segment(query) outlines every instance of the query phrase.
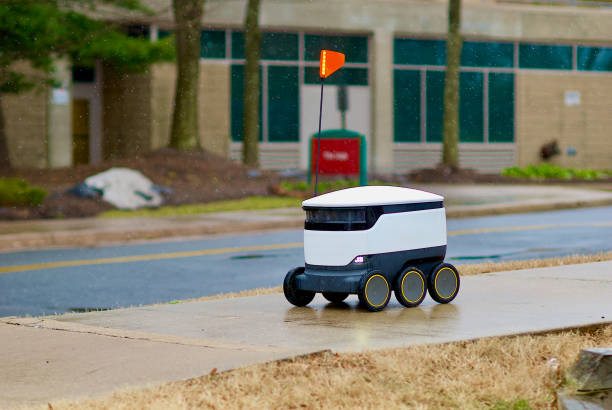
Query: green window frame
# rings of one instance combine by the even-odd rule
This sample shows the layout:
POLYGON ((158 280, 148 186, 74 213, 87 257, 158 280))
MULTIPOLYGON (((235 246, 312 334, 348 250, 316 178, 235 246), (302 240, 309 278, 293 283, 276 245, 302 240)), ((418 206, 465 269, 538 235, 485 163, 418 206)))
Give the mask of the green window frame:
POLYGON ((394 142, 421 142, 421 70, 400 70, 396 69, 394 72, 394 142))
POLYGON ((459 79, 459 142, 481 143, 484 142, 484 103, 483 99, 484 85, 484 73, 471 71, 469 72, 460 72, 459 79))
POLYGON ((463 42, 461 57, 461 66, 468 67, 486 67, 509 68, 514 67, 514 43, 492 42, 468 41, 463 42))
POLYGON ((515 96, 514 73, 500 73, 490 72, 488 75, 488 138, 490 143, 510 143, 514 142, 515 96))
POLYGON ((578 70, 589 71, 612 71, 612 48, 602 47, 578 46, 577 49, 577 66, 578 70))
POLYGON ((573 66, 573 57, 572 46, 551 45, 539 44, 519 44, 519 67, 529 69, 543 69, 566 70, 571 70, 573 66))
POLYGON ((394 38, 394 64, 419 65, 444 66, 446 63, 446 40, 416 39, 394 38))
MULTIPOLYGON (((231 133, 232 141, 241 143, 243 135, 244 96, 244 65, 235 64, 231 66, 231 102, 230 106, 231 126, 231 133)), ((261 88, 262 84, 261 77, 261 67, 260 70, 260 75, 259 122, 259 142, 263 141, 262 112, 262 95, 261 88)))
POLYGON ((321 49, 327 49, 341 52, 345 54, 347 63, 367 63, 369 54, 368 47, 368 40, 367 36, 344 36, 321 35, 306 34, 304 37, 304 57, 306 61, 319 61, 321 49))
MULTIPOLYGON (((324 80, 326 85, 338 85, 343 84, 353 86, 367 86, 369 82, 368 68, 358 68, 344 67, 324 80)), ((319 72, 319 67, 305 67, 304 84, 320 84, 321 80, 319 72)))
MULTIPOLYGON (((298 34, 293 33, 275 32, 262 32, 261 59, 268 60, 294 61, 299 59, 299 47, 298 49, 299 38, 298 34)), ((244 34, 242 31, 232 31, 231 36, 231 55, 233 59, 245 59, 244 34)))
POLYGON ((268 142, 299 142, 299 68, 295 66, 268 66, 268 73, 268 142))
POLYGON ((223 59, 226 55, 226 36, 224 30, 202 30, 200 38, 200 57, 214 59, 214 58, 223 59))

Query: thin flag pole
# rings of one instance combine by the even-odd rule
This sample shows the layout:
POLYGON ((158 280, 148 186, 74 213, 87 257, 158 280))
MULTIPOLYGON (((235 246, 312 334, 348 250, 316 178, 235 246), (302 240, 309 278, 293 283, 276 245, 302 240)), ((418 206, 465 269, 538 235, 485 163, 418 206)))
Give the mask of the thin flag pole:
POLYGON ((315 179, 314 196, 317 197, 318 176, 319 172, 320 152, 321 131, 322 117, 323 94, 324 86, 324 79, 322 76, 321 81, 320 107, 319 123, 317 143, 316 167, 315 179))

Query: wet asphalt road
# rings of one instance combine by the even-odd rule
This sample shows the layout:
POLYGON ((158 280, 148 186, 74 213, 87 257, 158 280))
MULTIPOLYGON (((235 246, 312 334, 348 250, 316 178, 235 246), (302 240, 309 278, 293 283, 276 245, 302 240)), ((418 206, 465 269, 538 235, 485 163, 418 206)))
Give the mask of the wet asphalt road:
MULTIPOLYGON (((255 288, 280 285, 288 269, 303 264, 302 230, 227 236, 197 240, 162 242, 107 247, 0 253, 0 317, 47 314, 142 305, 204 296, 255 288), (109 258, 124 258, 118 261, 109 258)), ((612 207, 449 220, 447 261, 455 264, 539 258, 575 254, 586 254, 612 250, 612 207)))

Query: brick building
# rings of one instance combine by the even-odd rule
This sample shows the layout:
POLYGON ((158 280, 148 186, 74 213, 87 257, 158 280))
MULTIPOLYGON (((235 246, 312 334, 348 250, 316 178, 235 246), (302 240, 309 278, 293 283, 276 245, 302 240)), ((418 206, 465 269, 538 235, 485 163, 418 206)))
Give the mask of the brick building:
MULTIPOLYGON (((367 135, 369 168, 381 173, 400 173, 440 162, 448 0, 263 0, 260 18, 263 34, 261 70, 260 161, 263 168, 306 169, 308 159, 307 140, 317 130, 319 89, 317 73, 319 49, 325 47, 346 53, 346 67, 327 81, 323 129, 340 128, 340 115, 336 102, 338 85, 345 84, 348 94, 347 128, 367 135)), ((570 167, 610 169, 612 165, 612 8, 600 7, 541 6, 491 0, 464 0, 461 31, 465 38, 460 69, 460 165, 491 172, 513 165, 523 166, 540 162, 540 146, 556 139, 562 152, 551 161, 570 167)), ((10 152, 15 166, 53 167, 133 154, 168 144, 175 73, 174 64, 157 64, 143 74, 124 76, 100 62, 94 69, 80 69, 58 61, 58 75, 64 86, 50 91, 3 98, 10 152)), ((208 0, 202 25, 200 95, 200 139, 206 149, 238 160, 240 154, 244 52, 242 27, 246 0, 208 0)), ((151 7, 163 11, 155 16, 140 16, 123 12, 104 16, 121 21, 134 32, 155 41, 173 30, 168 0, 148 0, 151 7)))

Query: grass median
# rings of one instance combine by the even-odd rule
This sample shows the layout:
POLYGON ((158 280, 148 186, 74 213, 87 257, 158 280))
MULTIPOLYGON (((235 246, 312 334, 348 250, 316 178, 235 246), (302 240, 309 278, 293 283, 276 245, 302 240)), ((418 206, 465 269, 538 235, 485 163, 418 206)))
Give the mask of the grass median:
MULTIPOLYGON (((433 409, 443 408, 515 410, 556 408, 556 391, 565 387, 565 373, 576 358, 580 349, 612 346, 612 324, 596 327, 537 335, 501 337, 435 345, 424 345, 356 353, 335 354, 331 352, 245 367, 221 373, 212 372, 201 377, 143 389, 125 390, 102 398, 75 402, 64 401, 51 404, 54 409, 159 408, 312 408, 400 408, 433 409)), ((463 275, 474 275, 501 271, 612 260, 612 252, 593 255, 577 255, 559 258, 466 265, 459 266, 463 275)), ((279 287, 201 298, 208 299, 237 297, 280 292, 279 287)))
POLYGON ((287 197, 275 197, 277 196, 263 197, 256 196, 242 199, 219 201, 201 204, 193 204, 170 206, 162 206, 158 208, 147 208, 135 210, 114 210, 106 211, 98 215, 98 217, 105 218, 155 217, 190 215, 225 212, 287 208, 301 208, 302 199, 287 197))

